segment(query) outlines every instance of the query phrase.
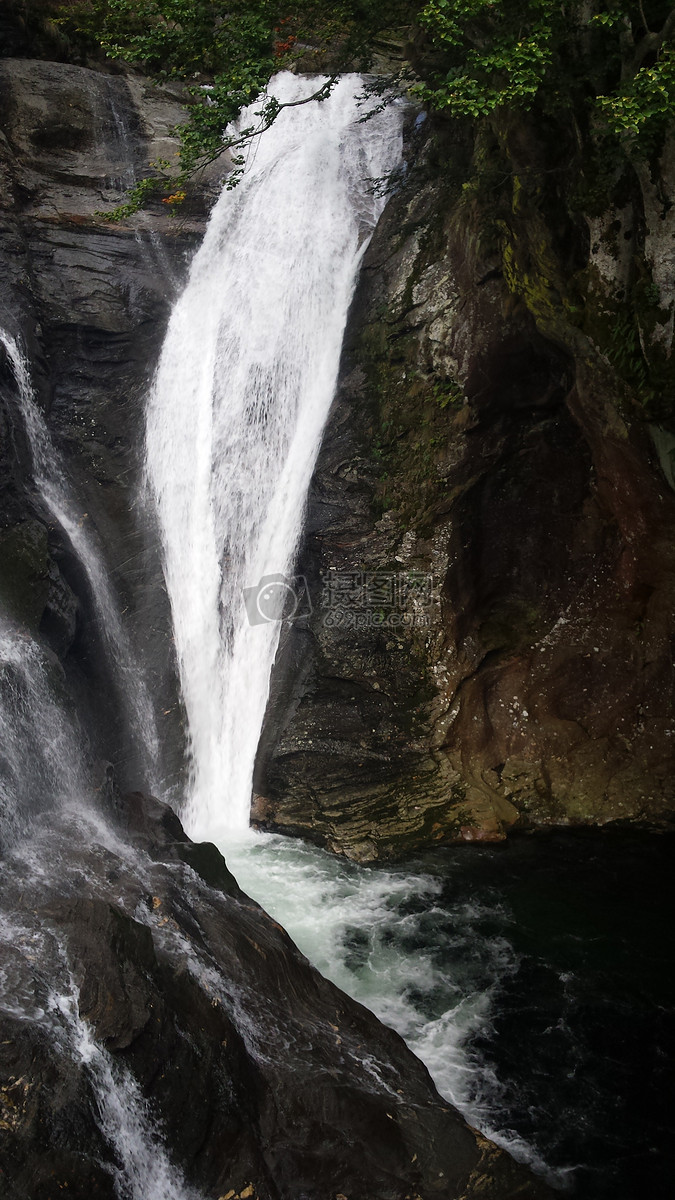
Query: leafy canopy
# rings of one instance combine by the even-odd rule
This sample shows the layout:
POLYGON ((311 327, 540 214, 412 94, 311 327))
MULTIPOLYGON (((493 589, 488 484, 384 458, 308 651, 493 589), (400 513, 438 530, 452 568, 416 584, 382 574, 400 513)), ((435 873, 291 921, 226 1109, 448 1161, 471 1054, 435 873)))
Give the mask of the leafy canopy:
MULTIPOLYGON (((154 190, 171 191, 164 201, 173 205, 184 200, 186 186, 195 173, 230 149, 235 166, 228 185, 236 183, 243 161, 235 152, 256 132, 272 123, 284 105, 263 94, 272 75, 286 65, 306 42, 314 49, 332 49, 336 70, 356 52, 369 44, 377 30, 411 9, 409 0, 394 0, 384 17, 378 0, 343 0, 330 6, 316 0, 296 0, 292 6, 279 0, 134 0, 79 0, 62 8, 61 24, 95 40, 111 58, 140 64, 158 79, 185 80, 190 100, 188 121, 177 130, 180 142, 178 170, 165 161, 154 165, 161 173, 140 182, 132 192, 129 202, 110 215, 120 218, 136 210, 154 190), (228 125, 262 94, 254 125, 228 137, 223 135, 228 125)), ((335 79, 315 91, 312 100, 326 99, 335 79)))
POLYGON ((488 115, 502 106, 531 108, 536 102, 547 109, 592 107, 613 133, 634 144, 656 140, 675 113, 675 9, 661 0, 612 0, 564 2, 560 0, 428 0, 420 12, 420 22, 442 54, 432 78, 418 90, 428 103, 453 115, 477 118, 488 115))
MULTIPOLYGON (((164 189, 166 204, 179 204, 194 173, 229 149, 236 165, 229 185, 237 181, 242 162, 236 151, 258 130, 272 123, 282 106, 263 94, 272 73, 296 59, 306 46, 328 52, 334 71, 366 52, 381 31, 402 24, 417 26, 423 34, 417 67, 424 77, 413 89, 430 106, 457 117, 483 119, 505 108, 584 111, 633 151, 651 154, 675 113, 675 11, 670 0, 395 0, 383 6, 380 0, 341 0, 333 6, 318 0, 79 0, 62 8, 62 22, 95 39, 109 56, 143 64, 155 77, 185 80, 191 100, 188 121, 180 129, 179 165, 157 164, 162 173, 140 183, 116 216, 134 211, 153 190, 164 189), (255 125, 224 138, 224 129, 262 94, 255 125)), ((323 100, 333 87, 331 79, 312 99, 323 100)))

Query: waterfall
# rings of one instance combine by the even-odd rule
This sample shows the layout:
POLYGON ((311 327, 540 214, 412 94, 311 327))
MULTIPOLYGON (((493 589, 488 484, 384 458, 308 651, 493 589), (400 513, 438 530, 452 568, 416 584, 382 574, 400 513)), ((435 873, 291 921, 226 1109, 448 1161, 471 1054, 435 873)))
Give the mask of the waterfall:
MULTIPOLYGON (((190 792, 183 818, 193 838, 212 837, 248 828, 253 768, 280 631, 279 604, 306 606, 307 600, 286 577, 293 564, 308 486, 336 383, 344 327, 360 261, 384 204, 372 182, 389 174, 400 163, 402 112, 398 103, 364 122, 359 99, 364 80, 355 74, 342 78, 328 101, 283 110, 271 128, 252 142, 243 181, 218 200, 184 292, 173 310, 147 412, 147 478, 158 512, 191 756, 190 792)), ((269 90, 283 104, 311 95, 322 81, 282 73, 269 90)), ((242 126, 255 125, 255 105, 241 117, 242 126)))
POLYGON ((199 1200, 198 1194, 186 1184, 180 1169, 172 1163, 163 1139, 163 1132, 129 1067, 101 1045, 79 1012, 80 990, 70 967, 67 947, 40 914, 24 924, 16 912, 0 914, 0 1020, 29 1023, 40 1028, 44 1041, 81 1071, 90 1088, 92 1114, 104 1140, 110 1148, 110 1159, 99 1165, 111 1175, 118 1200, 199 1200))
POLYGON ((59 801, 85 795, 85 787, 81 751, 81 741, 54 693, 53 678, 57 671, 42 648, 25 633, 12 628, 0 614, 0 851, 23 832, 32 814, 59 801))
POLYGON ((171 1162, 157 1126, 154 1122, 137 1080, 126 1066, 118 1062, 95 1039, 88 1024, 78 1013, 79 991, 73 980, 69 977, 70 988, 62 994, 53 993, 50 997, 50 1010, 63 1018, 66 1033, 73 1058, 80 1061, 90 1076, 100 1130, 114 1152, 119 1165, 112 1171, 117 1194, 121 1200, 199 1200, 198 1194, 186 1184, 181 1171, 171 1162))
POLYGON ((157 790, 158 738, 152 703, 128 638, 121 622, 118 603, 102 556, 95 544, 86 520, 87 514, 81 513, 34 395, 29 366, 15 339, 0 328, 0 338, 12 367, 17 387, 23 420, 31 454, 34 482, 46 511, 65 534, 86 577, 100 632, 108 650, 122 705, 130 720, 132 737, 145 767, 146 787, 157 790))

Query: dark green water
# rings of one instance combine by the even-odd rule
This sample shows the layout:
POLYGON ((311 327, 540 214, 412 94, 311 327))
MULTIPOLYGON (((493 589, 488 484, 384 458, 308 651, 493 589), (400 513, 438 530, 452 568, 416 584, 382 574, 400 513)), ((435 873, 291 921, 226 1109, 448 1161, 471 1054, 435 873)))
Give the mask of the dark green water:
MULTIPOLYGON (((470 1040, 468 1049, 479 1056, 499 1082, 488 1099, 491 1122, 497 1129, 512 1130, 534 1148, 551 1169, 572 1168, 567 1184, 573 1195, 590 1200, 651 1200, 675 1195, 675 966, 673 962, 675 837, 641 833, 586 831, 515 839, 495 848, 468 848, 424 861, 424 867, 443 877, 443 890, 436 903, 450 915, 471 897, 485 909, 483 936, 506 938, 518 964, 496 986, 490 1023, 470 1040)), ((439 923, 433 936, 441 959, 444 937, 439 923)))

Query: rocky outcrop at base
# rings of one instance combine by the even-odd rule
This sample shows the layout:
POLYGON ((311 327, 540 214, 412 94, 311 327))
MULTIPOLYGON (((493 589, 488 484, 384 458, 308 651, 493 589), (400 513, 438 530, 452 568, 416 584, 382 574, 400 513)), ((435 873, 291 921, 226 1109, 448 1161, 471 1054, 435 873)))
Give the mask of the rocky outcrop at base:
POLYGON ((437 1095, 426 1070, 395 1033, 317 974, 279 926, 240 891, 215 846, 189 842, 171 809, 135 793, 120 803, 116 828, 76 810, 34 831, 29 850, 16 850, 6 863, 2 956, 13 985, 2 999, 3 1039, 0 1048, 0 1178, 6 1200, 53 1200, 64 1193, 76 1200, 123 1195, 196 1200, 196 1196, 250 1200, 463 1200, 546 1197, 549 1190, 475 1132, 437 1095), (49 858, 49 874, 35 869, 43 857, 49 858), (27 870, 33 877, 29 900, 24 886, 27 870))

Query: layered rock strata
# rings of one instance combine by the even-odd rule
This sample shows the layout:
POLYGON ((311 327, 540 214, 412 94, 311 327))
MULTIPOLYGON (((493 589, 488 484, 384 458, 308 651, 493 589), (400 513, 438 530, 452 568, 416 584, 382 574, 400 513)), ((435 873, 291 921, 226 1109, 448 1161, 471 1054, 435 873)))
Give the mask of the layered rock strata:
POLYGON ((339 389, 314 477, 299 568, 309 581, 315 612, 287 629, 278 656, 256 781, 255 818, 265 827, 301 834, 360 860, 398 856, 433 842, 504 838, 506 831, 547 825, 670 820, 673 810, 673 626, 675 553, 673 475, 673 277, 668 268, 675 243, 672 158, 666 146, 658 180, 638 165, 616 172, 594 210, 592 168, 577 161, 564 132, 538 129, 525 119, 508 124, 488 147, 441 123, 422 125, 407 177, 392 198, 367 254, 347 333, 339 389))

